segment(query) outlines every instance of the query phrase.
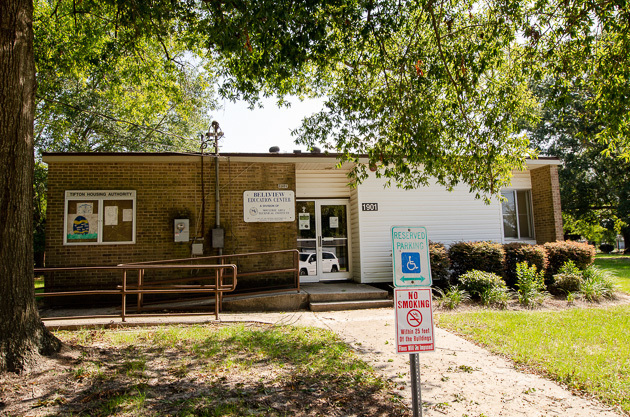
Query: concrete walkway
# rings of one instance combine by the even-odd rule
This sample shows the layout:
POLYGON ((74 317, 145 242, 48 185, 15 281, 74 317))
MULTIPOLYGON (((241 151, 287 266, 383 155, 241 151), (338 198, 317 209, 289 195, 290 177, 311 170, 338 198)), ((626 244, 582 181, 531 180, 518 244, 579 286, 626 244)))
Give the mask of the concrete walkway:
MULTIPOLYGON (((557 384, 533 374, 517 371, 512 363, 444 330, 436 329, 436 352, 420 354, 423 408, 424 416, 482 417, 507 416, 567 416, 586 417, 591 416, 612 417, 621 415, 595 401, 576 396, 557 384)), ((395 354, 395 326, 393 308, 382 309, 326 312, 303 311, 284 313, 221 313, 220 322, 258 322, 282 325, 314 326, 331 329, 356 350, 358 354, 386 377, 394 381, 401 395, 410 403, 409 355, 395 354)), ((215 322, 212 316, 180 316, 173 317, 129 318, 127 325, 215 322)), ((78 327, 87 324, 88 320, 47 321, 49 327, 78 327)), ((118 327, 120 320, 95 319, 88 321, 92 324, 109 324, 118 327)))

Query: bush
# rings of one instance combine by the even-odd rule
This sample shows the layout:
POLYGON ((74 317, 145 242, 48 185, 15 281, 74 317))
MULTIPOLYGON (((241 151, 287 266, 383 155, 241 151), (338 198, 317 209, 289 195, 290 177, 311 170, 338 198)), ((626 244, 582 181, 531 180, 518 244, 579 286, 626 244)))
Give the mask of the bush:
POLYGON ((560 268, 559 273, 553 276, 554 280, 553 286, 562 292, 567 293, 580 291, 583 280, 581 271, 577 267, 572 261, 568 261, 560 268))
POLYGON ((494 306, 503 309, 507 307, 511 297, 509 290, 505 287, 494 287, 484 290, 480 295, 481 301, 484 306, 494 306))
POLYGON ((472 297, 481 297, 481 294, 493 288, 507 288, 505 282, 501 277, 494 273, 476 270, 472 270, 462 275, 458 278, 461 285, 472 297))
POLYGON ((449 270, 451 265, 449 260, 448 253, 443 244, 430 242, 429 247, 429 252, 432 278, 434 282, 434 285, 444 288, 448 287, 450 283, 450 274, 449 270))
POLYGON ((473 270, 489 272, 502 276, 505 269, 505 257, 502 245, 491 242, 459 242, 452 245, 449 250, 449 256, 451 263, 454 278, 473 270))
POLYGON ((522 262, 517 264, 515 270, 517 278, 516 283, 519 303, 530 308, 536 305, 542 304, 546 295, 545 291, 544 276, 543 271, 538 271, 536 265, 528 266, 527 261, 522 262))
POLYGON ((524 243, 515 242, 513 243, 505 244, 503 247, 505 254, 505 264, 506 268, 505 275, 505 280, 507 285, 512 288, 516 288, 517 277, 516 268, 517 264, 524 262, 531 266, 535 265, 538 271, 545 271, 547 264, 547 257, 543 246, 537 245, 532 245, 524 243))
POLYGON ((558 273, 560 269, 566 262, 571 261, 581 270, 585 269, 593 263, 595 256, 595 248, 589 244, 569 241, 563 242, 550 242, 544 244, 544 248, 547 255, 548 265, 547 264, 546 276, 549 278, 558 273))
POLYGON ((607 254, 611 253, 615 248, 612 244, 610 244, 604 243, 599 246, 600 251, 607 254))
POLYGON ((452 286, 445 290, 438 288, 435 289, 436 298, 439 306, 442 306, 447 308, 452 309, 456 308, 461 303, 470 299, 470 295, 464 290, 456 286, 452 286))
POLYGON ((616 286, 610 277, 606 272, 591 266, 582 272, 583 281, 580 290, 584 298, 590 301, 598 301, 602 298, 607 298, 611 299, 615 297, 616 286))

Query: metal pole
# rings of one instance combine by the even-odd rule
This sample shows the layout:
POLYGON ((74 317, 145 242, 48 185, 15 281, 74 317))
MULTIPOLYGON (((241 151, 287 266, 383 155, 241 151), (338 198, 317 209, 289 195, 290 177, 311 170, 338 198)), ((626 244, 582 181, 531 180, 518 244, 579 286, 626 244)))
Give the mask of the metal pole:
POLYGON ((419 361, 419 354, 415 353, 416 354, 410 354, 410 365, 411 383, 412 399, 413 413, 413 417, 422 417, 422 411, 421 388, 420 370, 419 361))
MULTIPOLYGON (((212 121, 212 126, 214 130, 215 148, 215 207, 215 218, 216 228, 220 228, 220 207, 219 174, 219 133, 218 135, 219 123, 216 121, 212 121)), ((221 256, 223 251, 222 252, 222 248, 218 248, 218 255, 221 256)))
MULTIPOLYGON (((138 289, 142 291, 143 280, 144 270, 139 268, 138 273, 138 289)), ((143 295, 142 293, 138 293, 137 298, 137 312, 141 311, 143 303, 143 295)))
POLYGON ((216 288, 215 295, 215 319, 219 321, 219 301, 220 303, 219 297, 220 291, 218 291, 219 287, 219 270, 215 270, 215 290, 216 288))
POLYGON ((126 313, 126 296, 127 284, 127 270, 126 268, 123 272, 123 276, 122 295, 121 316, 122 323, 126 321, 125 317, 126 313))

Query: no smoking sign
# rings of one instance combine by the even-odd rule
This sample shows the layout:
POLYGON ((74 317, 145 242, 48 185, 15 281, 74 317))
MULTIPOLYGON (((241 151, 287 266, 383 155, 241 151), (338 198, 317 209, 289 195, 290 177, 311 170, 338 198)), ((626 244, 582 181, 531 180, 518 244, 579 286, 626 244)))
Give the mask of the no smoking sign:
POLYGON ((396 288, 394 292, 395 298, 396 324, 396 337, 397 353, 406 353, 404 354, 430 351, 434 351, 434 333, 432 309, 432 294, 431 289, 401 288, 396 288))

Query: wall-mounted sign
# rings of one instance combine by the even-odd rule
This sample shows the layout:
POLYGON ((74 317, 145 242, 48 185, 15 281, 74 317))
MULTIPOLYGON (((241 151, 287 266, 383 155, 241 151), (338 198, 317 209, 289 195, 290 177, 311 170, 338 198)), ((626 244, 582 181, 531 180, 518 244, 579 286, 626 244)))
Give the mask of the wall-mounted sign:
POLYGON ((136 190, 65 190, 65 213, 64 220, 66 233, 64 235, 64 245, 124 244, 135 243, 135 222, 136 190))
POLYGON ((265 190, 261 191, 245 191, 243 194, 243 209, 245 222, 290 222, 295 221, 295 200, 294 191, 284 191, 265 190))
POLYGON ((278 184, 278 189, 287 189, 289 188, 288 184, 284 183, 280 184, 278 184))
POLYGON ((378 203, 362 203, 362 211, 378 211, 378 203))

